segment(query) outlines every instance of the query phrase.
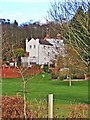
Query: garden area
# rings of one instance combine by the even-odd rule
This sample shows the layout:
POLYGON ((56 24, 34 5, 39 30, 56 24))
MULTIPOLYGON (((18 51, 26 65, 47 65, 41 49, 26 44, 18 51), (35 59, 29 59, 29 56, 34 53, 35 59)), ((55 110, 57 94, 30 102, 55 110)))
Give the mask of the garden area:
POLYGON ((59 1, 53 1, 49 10, 48 9, 48 13, 49 19, 47 16, 46 24, 42 24, 39 22, 31 21, 23 23, 19 26, 16 20, 12 24, 9 19, 1 19, 2 30, 2 61, 1 59, 2 65, 2 70, 1 74, 2 80, 2 115, 2 119, 6 119, 8 120, 16 118, 20 120, 21 118, 25 120, 32 118, 52 118, 48 116, 49 110, 48 106, 49 102, 49 94, 53 95, 53 118, 69 118, 76 118, 74 119, 80 118, 80 120, 84 118, 87 119, 90 117, 89 111, 90 107, 89 93, 90 75, 90 16, 90 4, 89 0, 85 1, 81 0, 79 2, 75 0, 73 2, 69 2, 65 1, 63 3, 59 1), (40 38, 39 41, 35 41, 31 42, 33 36, 33 39, 40 38), (30 40, 30 44, 26 45, 30 40), (50 35, 46 38, 45 35, 50 35))
MULTIPOLYGON (((47 118, 48 114, 47 112, 48 110, 47 106, 48 102, 48 96, 49 94, 53 94, 54 96, 54 118, 66 118, 70 117, 71 118, 73 117, 88 118, 88 104, 90 103, 88 97, 88 85, 90 81, 86 80, 82 80, 76 81, 74 80, 72 83, 72 87, 71 85, 70 87, 68 81, 60 80, 52 80, 51 78, 51 74, 43 72, 41 74, 34 76, 27 82, 26 88, 27 92, 26 94, 28 106, 29 108, 32 112, 30 112, 32 118, 47 118)), ((17 96, 21 100, 22 97, 23 99, 23 82, 21 78, 10 78, 6 79, 5 77, 2 82, 2 92, 3 96, 8 96, 3 100, 7 101, 7 97, 10 96, 12 97, 10 99, 14 100, 15 97, 16 100, 17 96), (13 97, 14 95, 14 98, 13 97)), ((8 105, 10 101, 11 100, 9 100, 8 105)), ((8 106, 9 107, 13 105, 8 106)), ((18 99, 16 102, 17 103, 18 99)))

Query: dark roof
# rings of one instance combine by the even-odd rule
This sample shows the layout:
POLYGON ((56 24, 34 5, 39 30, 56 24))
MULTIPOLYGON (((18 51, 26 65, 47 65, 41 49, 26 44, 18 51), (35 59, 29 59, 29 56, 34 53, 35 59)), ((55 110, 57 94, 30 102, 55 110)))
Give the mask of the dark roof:
POLYGON ((40 39, 39 42, 40 44, 49 45, 54 46, 46 40, 44 40, 40 39))

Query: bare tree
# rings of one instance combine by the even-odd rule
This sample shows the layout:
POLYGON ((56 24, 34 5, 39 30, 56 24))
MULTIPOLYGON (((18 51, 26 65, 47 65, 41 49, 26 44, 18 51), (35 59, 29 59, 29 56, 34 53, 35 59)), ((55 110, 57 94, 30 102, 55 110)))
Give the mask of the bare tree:
MULTIPOLYGON (((21 76, 23 85, 23 91, 21 92, 23 92, 24 106, 24 119, 27 120, 27 91, 28 93, 27 89, 27 85, 28 81, 32 79, 33 75, 29 76, 31 75, 26 74, 27 70, 28 70, 28 66, 24 67, 20 64, 17 65, 18 72, 21 76)), ((11 52, 12 52, 14 57, 16 57, 15 50, 14 52, 13 46, 14 46, 12 43, 12 47, 11 52)), ((21 62, 20 60, 19 62, 21 62)))
MULTIPOLYGON (((18 57, 15 53, 16 48, 21 48, 21 44, 20 46, 18 45, 22 43, 23 39, 23 35, 24 31, 22 30, 20 29, 22 28, 16 28, 11 26, 9 29, 7 26, 7 31, 5 32, 4 30, 3 34, 4 33, 2 41, 3 42, 2 45, 2 49, 4 50, 8 50, 6 51, 10 54, 6 55, 11 57, 9 58, 16 58, 17 60, 18 57), (18 34, 20 33, 21 31, 21 34, 18 34), (14 33, 15 31, 15 35, 14 33), (19 33, 18 32, 19 30, 19 33)), ((31 75, 26 74, 27 70, 28 70, 28 66, 24 67, 23 68, 21 64, 18 64, 17 67, 17 71, 20 75, 22 80, 22 90, 24 91, 20 91, 23 93, 24 105, 24 110, 23 111, 24 115, 24 119, 26 120, 27 118, 27 103, 26 105, 27 101, 27 82, 32 79, 33 75, 29 76, 31 75)), ((5 55, 5 53, 1 54, 4 55, 5 55)))
POLYGON ((70 0, 62 2, 58 2, 54 1, 55 2, 51 3, 51 8, 48 13, 49 14, 49 18, 54 21, 55 21, 56 24, 58 24, 58 27, 53 29, 57 30, 57 28, 61 31, 60 32, 65 40, 67 41, 65 42, 68 42, 80 57, 85 64, 87 65, 86 58, 90 57, 90 36, 89 25, 90 17, 89 19, 90 9, 90 4, 88 0, 84 1, 85 0, 76 1, 78 0, 68 1, 70 0))

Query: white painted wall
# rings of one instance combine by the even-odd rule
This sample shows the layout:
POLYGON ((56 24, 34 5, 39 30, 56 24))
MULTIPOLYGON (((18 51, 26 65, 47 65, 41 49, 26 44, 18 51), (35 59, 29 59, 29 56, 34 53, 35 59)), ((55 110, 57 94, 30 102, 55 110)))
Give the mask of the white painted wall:
POLYGON ((56 54, 58 54, 58 52, 56 50, 56 46, 60 46, 60 50, 63 51, 64 50, 64 46, 63 41, 61 41, 57 39, 48 39, 47 41, 51 43, 52 45, 53 43, 53 46, 41 44, 39 43, 39 39, 36 39, 36 40, 32 38, 29 42, 27 38, 26 41, 26 52, 29 52, 28 62, 28 66, 30 66, 30 62, 36 62, 36 64, 41 64, 39 65, 44 64, 50 63, 52 59, 54 59, 56 54), (58 41, 60 42, 57 42, 58 41))
POLYGON ((39 45, 39 64, 46 64, 50 62, 50 57, 48 56, 49 48, 48 49, 49 45, 39 45))
POLYGON ((28 43, 26 39, 26 52, 29 52, 29 57, 34 57, 35 56, 36 58, 36 47, 37 43, 36 45, 36 40, 32 38, 28 43))

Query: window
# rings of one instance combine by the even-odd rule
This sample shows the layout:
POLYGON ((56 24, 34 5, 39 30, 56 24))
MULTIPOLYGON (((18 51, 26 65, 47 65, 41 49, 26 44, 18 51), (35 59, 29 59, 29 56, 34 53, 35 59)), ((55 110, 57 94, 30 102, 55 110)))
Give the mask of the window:
POLYGON ((56 42, 59 43, 59 41, 56 42))
POLYGON ((57 51, 59 47, 56 47, 57 51))
POLYGON ((31 44, 30 46, 30 50, 32 48, 31 44))
POLYGON ((34 49, 36 46, 37 45, 34 45, 34 49))
POLYGON ((49 51, 48 53, 48 57, 50 55, 49 51))
POLYGON ((56 60, 57 59, 57 55, 55 55, 56 60))

